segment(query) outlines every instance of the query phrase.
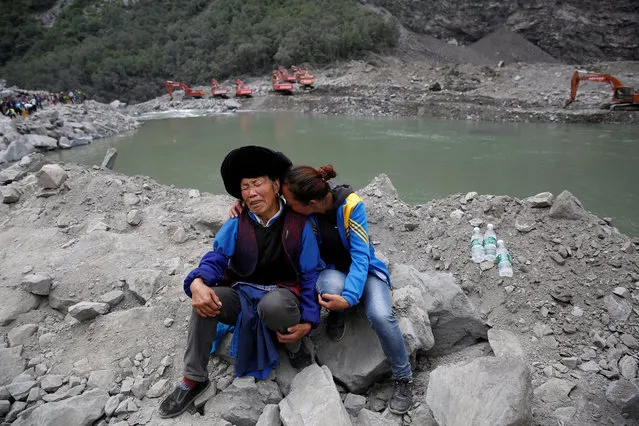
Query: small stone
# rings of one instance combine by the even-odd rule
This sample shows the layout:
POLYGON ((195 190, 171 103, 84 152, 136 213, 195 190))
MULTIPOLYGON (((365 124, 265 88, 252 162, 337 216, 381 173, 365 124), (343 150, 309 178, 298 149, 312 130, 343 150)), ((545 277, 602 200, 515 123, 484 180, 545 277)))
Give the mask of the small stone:
POLYGON ((551 206, 554 198, 553 194, 549 192, 543 192, 527 198, 522 201, 527 204, 533 208, 543 208, 551 206))
POLYGON ((56 189, 60 187, 66 180, 68 176, 65 170, 60 166, 56 164, 47 164, 42 167, 41 170, 36 173, 37 182, 39 186, 45 189, 56 189))
POLYGON ((474 218, 469 221, 469 224, 474 227, 480 227, 484 222, 482 219, 478 218, 474 218))
POLYGON ((18 202, 20 198, 21 194, 17 189, 12 187, 8 188, 4 187, 0 189, 0 198, 3 204, 12 204, 18 202))
POLYGON ((504 289, 508 294, 512 293, 515 289, 515 287, 511 285, 504 287, 504 289))
POLYGON ((163 324, 164 322, 165 327, 168 327, 167 328, 172 326, 174 322, 174 319, 169 317, 165 319, 164 318, 163 324))
POLYGON ((137 226, 141 223, 142 219, 142 212, 136 209, 132 209, 127 215, 127 223, 132 226, 137 226))
POLYGON ((584 312, 580 307, 576 306, 574 306, 572 310, 571 314, 576 317, 580 317, 583 316, 584 312))
POLYGON ((585 372, 593 372, 595 373, 600 371, 601 369, 597 362, 591 360, 579 365, 579 369, 585 372))
POLYGON ((550 254, 549 252, 549 257, 556 263, 561 266, 565 264, 567 262, 566 261, 559 253, 555 252, 551 252, 550 254))
POLYGON ((626 346, 631 349, 638 349, 639 347, 639 342, 632 335, 628 334, 622 334, 620 337, 621 342, 626 346))
POLYGON ((519 218, 517 218, 515 222, 515 227, 519 232, 523 233, 527 233, 535 229, 536 227, 536 222, 525 222, 519 218))
POLYGON ((196 189, 192 189, 188 191, 188 197, 191 198, 200 198, 200 191, 196 189))
POLYGON ((561 363, 567 367, 571 369, 575 369, 577 367, 578 363, 578 358, 576 357, 567 357, 561 359, 561 363))
POLYGON ((562 330, 567 334, 573 334, 577 332, 577 329, 575 325, 573 324, 568 323, 563 325, 562 330))
POLYGON ((486 271, 493 268, 494 267, 494 263, 489 261, 484 261, 479 264, 481 271, 486 271))

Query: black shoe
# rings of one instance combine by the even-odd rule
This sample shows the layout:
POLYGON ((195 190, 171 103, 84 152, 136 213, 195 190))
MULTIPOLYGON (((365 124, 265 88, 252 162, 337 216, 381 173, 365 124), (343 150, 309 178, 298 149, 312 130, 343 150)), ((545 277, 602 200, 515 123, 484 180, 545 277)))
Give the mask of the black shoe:
POLYGON ((344 338, 345 332, 345 311, 331 311, 328 316, 326 326, 326 331, 331 341, 338 342, 344 338))
POLYGON ((412 390, 413 382, 411 378, 403 378, 395 381, 392 395, 388 407, 390 412, 396 414, 405 414, 411 408, 413 400, 412 390))
POLYGON ((159 414, 161 418, 170 418, 178 416, 188 409, 198 395, 207 390, 210 384, 210 380, 208 378, 206 381, 197 383, 195 387, 191 389, 185 389, 180 385, 177 386, 172 393, 165 398, 160 405, 159 410, 159 414))
POLYGON ((302 342, 299 352, 294 353, 287 351, 291 365, 297 370, 301 370, 310 365, 314 363, 314 360, 311 354, 302 342))

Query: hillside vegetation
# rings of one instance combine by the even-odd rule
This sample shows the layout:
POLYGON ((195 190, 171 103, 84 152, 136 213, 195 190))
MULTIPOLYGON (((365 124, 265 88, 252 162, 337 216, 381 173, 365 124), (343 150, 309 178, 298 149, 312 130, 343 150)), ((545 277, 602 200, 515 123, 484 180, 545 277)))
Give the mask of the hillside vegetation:
POLYGON ((57 90, 81 88, 90 96, 103 101, 118 98, 128 102, 138 102, 157 96, 168 78, 192 85, 206 85, 212 77, 220 79, 245 74, 263 74, 277 64, 285 65, 305 63, 319 65, 393 47, 398 39, 397 21, 359 7, 354 1, 334 0, 309 1, 305 0, 193 0, 176 2, 169 0, 145 0, 122 2, 95 0, 76 0, 61 12, 52 28, 45 28, 36 17, 56 3, 52 0, 29 0, 20 2, 0 0, 4 12, 0 17, 0 76, 21 87, 57 90))

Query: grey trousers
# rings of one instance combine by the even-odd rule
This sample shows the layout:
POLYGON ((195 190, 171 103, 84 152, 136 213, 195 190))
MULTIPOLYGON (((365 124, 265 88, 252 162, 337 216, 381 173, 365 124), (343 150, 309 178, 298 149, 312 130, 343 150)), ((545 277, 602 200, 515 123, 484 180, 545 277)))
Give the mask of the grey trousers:
MULTIPOLYGON (((241 310, 240 297, 235 289, 228 287, 213 287, 222 304, 222 309, 217 317, 202 318, 193 308, 189 325, 186 350, 184 356, 184 376, 190 380, 203 381, 208 378, 207 366, 209 361, 212 344, 215 337, 218 322, 235 326, 241 310)), ((278 288, 267 293, 258 304, 257 310, 263 323, 270 329, 285 334, 288 327, 298 324, 300 320, 300 303, 296 295, 289 290, 282 288, 278 288)), ((294 343, 285 345, 286 349, 293 353, 299 352, 301 345, 301 339, 294 343)))

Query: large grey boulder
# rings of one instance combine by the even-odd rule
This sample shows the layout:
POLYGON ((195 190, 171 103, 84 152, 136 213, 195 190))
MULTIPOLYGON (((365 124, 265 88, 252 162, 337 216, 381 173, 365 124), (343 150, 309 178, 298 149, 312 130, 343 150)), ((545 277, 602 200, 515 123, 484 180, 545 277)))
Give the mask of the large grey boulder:
POLYGON ((266 405, 259 391, 254 377, 246 377, 236 378, 233 383, 205 404, 204 410, 207 415, 211 413, 216 417, 220 417, 238 426, 252 426, 257 423, 263 410, 266 405))
POLYGON ((36 173, 37 183, 38 181, 39 186, 45 189, 56 189, 60 187, 66 180, 68 176, 65 170, 60 166, 56 164, 47 164, 42 167, 39 172, 36 173))
POLYGON ((114 148, 109 148, 106 153, 102 163, 100 167, 106 168, 112 170, 115 164, 116 159, 118 154, 116 149, 114 148))
POLYGON ((489 343, 496 357, 512 357, 519 358, 523 360, 527 358, 516 334, 507 330, 491 329, 487 331, 489 343))
POLYGON ((559 194, 553 203, 549 213, 549 217, 559 219, 563 219, 576 220, 584 218, 587 214, 581 202, 568 191, 566 190, 559 194))
POLYGON ((12 204, 18 202, 22 194, 16 188, 10 187, 4 187, 0 189, 0 201, 4 204, 12 204))
POLYGON ((3 386, 11 382, 15 376, 17 376, 23 372, 27 361, 21 357, 22 350, 22 346, 15 346, 17 347, 5 348, 0 348, 0 367, 0 386, 3 386))
POLYGON ((407 286, 413 286, 421 291, 424 303, 420 308, 428 313, 435 344, 427 353, 433 355, 441 355, 475 343, 478 339, 487 339, 487 328, 474 306, 455 282, 454 278, 451 273, 420 272, 412 266, 403 264, 397 264, 392 268, 391 279, 395 289, 400 289, 407 286))
POLYGON ((380 376, 390 371, 390 366, 381 347, 378 337, 370 325, 363 308, 350 309, 346 314, 346 331, 343 339, 339 342, 333 342, 329 339, 325 330, 325 321, 312 336, 315 345, 317 359, 320 364, 328 366, 334 377, 346 386, 349 391, 356 393, 364 391, 380 376))
POLYGON ((14 328, 9 331, 8 335, 9 347, 21 346, 27 343, 33 335, 38 329, 38 325, 34 324, 25 324, 14 328))
POLYGON ((639 419, 639 379, 630 380, 620 379, 609 384, 606 390, 606 399, 611 403, 620 409, 622 413, 626 414, 630 418, 635 419, 639 419))
POLYGON ((281 420, 284 426, 313 425, 349 426, 352 424, 349 416, 343 404, 332 377, 331 371, 325 366, 319 367, 315 363, 300 372, 293 381, 289 394, 279 403, 281 420))
POLYGON ((6 150, 0 152, 0 163, 18 161, 23 157, 32 153, 36 150, 34 146, 29 143, 24 137, 25 136, 20 136, 19 138, 12 141, 9 145, 6 150))
POLYGON ((94 389, 77 396, 57 402, 52 402, 41 405, 34 410, 29 417, 23 419, 19 418, 14 424, 16 426, 44 426, 67 425, 90 425, 104 414, 104 408, 109 396, 106 391, 99 389, 94 389))
POLYGON ((5 325, 14 320, 21 314, 28 312, 37 307, 39 303, 39 298, 31 294, 18 289, 0 287, 0 299, 3 303, 0 303, 0 325, 5 325))
POLYGON ((428 314, 423 308, 425 304, 420 290, 412 286, 407 286, 393 291, 392 297, 393 303, 393 309, 400 328, 402 332, 408 354, 411 355, 418 351, 426 351, 432 348, 435 343, 428 314))
POLYGON ((447 365, 436 368, 430 375, 426 400, 438 424, 450 426, 482 425, 489 426, 524 426, 532 423, 532 387, 527 365, 520 359, 509 357, 500 358, 490 357, 480 357, 466 364, 447 365))
POLYGON ((36 148, 40 149, 49 150, 53 150, 57 149, 57 140, 51 137, 45 135, 35 134, 29 134, 24 136, 28 143, 29 143, 36 148))
POLYGON ((111 307, 106 303, 96 302, 88 302, 84 301, 71 306, 68 309, 68 313, 74 318, 79 321, 84 321, 92 319, 100 315, 104 315, 108 313, 111 307))
MULTIPOLYGON (((328 337, 323 325, 313 336, 313 340, 317 349, 317 356, 319 363, 328 366, 335 378, 343 384, 352 392, 362 392, 383 375, 390 371, 390 366, 377 336, 367 319, 363 305, 347 312, 347 324, 344 338, 339 342, 332 342, 328 337)), ((393 291, 393 307, 408 353, 412 354, 419 350, 426 351, 434 345, 434 339, 430 326, 428 315, 423 309, 424 303, 420 290, 411 286, 393 291)))
POLYGON ((142 303, 146 303, 153 295, 160 281, 161 273, 159 270, 149 269, 144 269, 142 270, 134 271, 130 276, 126 277, 126 281, 129 287, 129 289, 142 303))
POLYGON ((31 293, 36 295, 45 296, 49 295, 53 281, 52 277, 47 275, 35 274, 29 274, 23 278, 22 283, 23 289, 31 293))

